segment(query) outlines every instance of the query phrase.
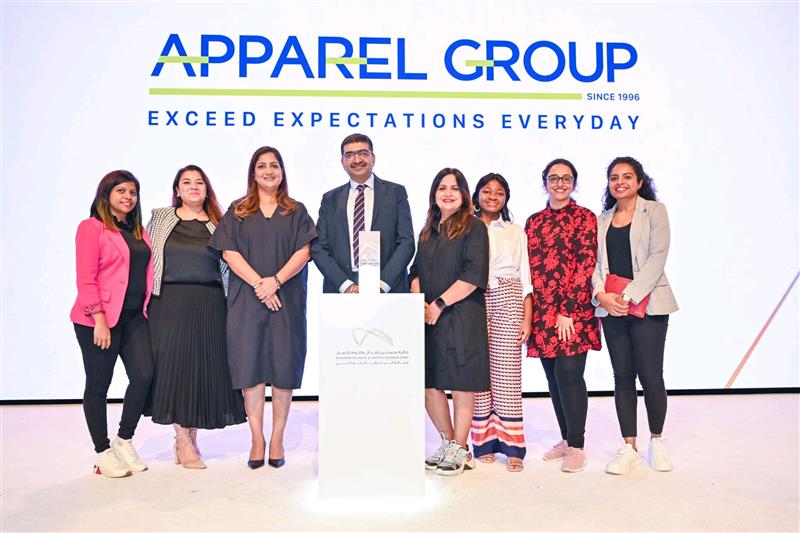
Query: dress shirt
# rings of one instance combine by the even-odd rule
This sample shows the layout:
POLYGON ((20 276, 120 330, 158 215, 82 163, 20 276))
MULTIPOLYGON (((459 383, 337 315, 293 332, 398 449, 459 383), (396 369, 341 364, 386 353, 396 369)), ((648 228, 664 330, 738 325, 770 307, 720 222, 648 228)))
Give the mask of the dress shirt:
POLYGON ((533 292, 527 248, 527 238, 523 230, 519 225, 500 219, 491 222, 488 226, 488 231, 490 247, 489 284, 490 290, 499 286, 498 278, 519 278, 522 285, 522 299, 533 292))

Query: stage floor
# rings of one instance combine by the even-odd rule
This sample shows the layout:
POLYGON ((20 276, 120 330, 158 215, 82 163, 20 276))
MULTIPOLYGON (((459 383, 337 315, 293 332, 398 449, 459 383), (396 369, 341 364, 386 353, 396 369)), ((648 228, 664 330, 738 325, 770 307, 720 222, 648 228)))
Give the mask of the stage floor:
MULTIPOLYGON (((0 408, 2 431, 2 531, 208 531, 255 530, 306 531, 315 530, 402 531, 799 531, 798 494, 799 395, 793 394, 768 395, 672 396, 664 435, 676 467, 672 473, 657 473, 643 466, 624 478, 604 474, 604 465, 616 453, 618 431, 612 398, 590 398, 586 447, 589 463, 584 473, 562 474, 557 464, 543 463, 540 455, 559 439, 549 399, 527 399, 523 402, 528 453, 523 473, 508 473, 502 460, 452 478, 427 473, 426 499, 407 502, 320 502, 316 495, 318 403, 297 401, 292 408, 286 442, 286 466, 278 470, 267 467, 251 472, 245 465, 249 448, 248 425, 200 433, 200 444, 209 469, 194 472, 172 464, 172 429, 143 420, 134 441, 150 470, 125 479, 108 479, 90 473, 94 457, 80 406, 7 406, 0 408)), ((387 447, 386 461, 391 461, 391 448, 403 445, 401 434, 362 444, 387 447)), ((436 432, 427 424, 427 450, 438 445, 436 432)), ((647 436, 643 404, 640 400, 639 433, 647 436)), ((117 423, 121 406, 109 406, 109 420, 117 423)), ((358 461, 358 447, 354 447, 352 456, 341 459, 358 461)), ((647 447, 644 438, 640 444, 643 456, 647 447)))

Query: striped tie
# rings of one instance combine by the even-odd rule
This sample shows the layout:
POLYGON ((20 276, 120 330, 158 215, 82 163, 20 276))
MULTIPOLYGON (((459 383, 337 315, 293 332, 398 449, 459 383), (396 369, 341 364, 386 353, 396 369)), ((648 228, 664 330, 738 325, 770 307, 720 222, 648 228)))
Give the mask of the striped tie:
POLYGON ((355 201, 353 213, 353 239, 352 237, 353 247, 354 265, 357 269, 359 265, 359 232, 364 231, 365 227, 364 220, 364 190, 366 186, 360 183, 357 187, 358 192, 355 201))

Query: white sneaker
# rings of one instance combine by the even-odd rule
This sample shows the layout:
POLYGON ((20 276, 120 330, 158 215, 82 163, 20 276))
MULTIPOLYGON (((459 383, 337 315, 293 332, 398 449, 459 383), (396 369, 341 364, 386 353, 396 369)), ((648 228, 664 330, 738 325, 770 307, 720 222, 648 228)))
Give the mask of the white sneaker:
POLYGON ((111 448, 109 448, 102 452, 97 454, 96 465, 95 463, 94 470, 95 474, 102 475, 111 478, 117 478, 130 476, 131 472, 127 466, 117 456, 111 448))
POLYGON ((133 471, 141 472, 147 470, 147 466, 139 457, 132 444, 132 439, 127 440, 116 437, 111 444, 111 448, 121 461, 129 467, 133 471))
POLYGON ((651 438, 648 453, 648 462, 651 468, 654 470, 662 472, 668 472, 673 470, 673 465, 665 446, 663 439, 659 437, 655 438, 651 438))
POLYGON ((444 458, 440 462, 436 468, 436 474, 448 476, 460 475, 464 470, 471 470, 475 468, 475 462, 472 453, 455 441, 450 441, 449 445, 445 452, 444 458))
POLYGON ((439 448, 430 456, 425 460, 425 468, 428 470, 432 470, 436 469, 438 465, 444 457, 445 452, 449 445, 449 441, 445 437, 443 433, 440 433, 441 441, 439 448))
POLYGON ((619 450, 614 459, 606 465, 606 471, 608 473, 618 475, 624 475, 629 473, 637 466, 641 464, 640 456, 630 443, 625 443, 619 450))

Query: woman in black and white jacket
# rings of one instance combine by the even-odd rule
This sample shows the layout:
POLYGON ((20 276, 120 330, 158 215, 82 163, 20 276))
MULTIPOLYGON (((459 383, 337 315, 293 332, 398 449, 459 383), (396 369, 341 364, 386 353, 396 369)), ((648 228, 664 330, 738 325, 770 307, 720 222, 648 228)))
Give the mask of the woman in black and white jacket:
POLYGON ((225 288, 227 284, 228 267, 220 258, 220 253, 206 246, 222 214, 208 178, 200 166, 190 165, 179 170, 173 183, 173 207, 154 209, 148 228, 153 240, 154 266, 154 288, 150 308, 150 328, 156 369, 152 395, 152 420, 160 424, 173 424, 176 433, 175 462, 187 468, 205 468, 196 442, 197 428, 214 429, 246 421, 241 392, 232 389, 227 357, 225 288))

